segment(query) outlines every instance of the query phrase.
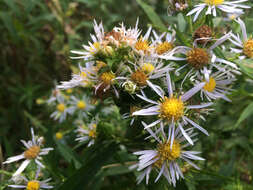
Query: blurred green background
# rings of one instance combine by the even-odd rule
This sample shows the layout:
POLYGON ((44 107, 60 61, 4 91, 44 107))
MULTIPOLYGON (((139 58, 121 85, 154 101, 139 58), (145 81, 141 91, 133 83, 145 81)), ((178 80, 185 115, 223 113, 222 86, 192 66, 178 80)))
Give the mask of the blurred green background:
MULTIPOLYGON (((1 83, 0 100, 0 161, 20 151, 19 139, 29 139, 31 125, 40 123, 49 128, 57 124, 50 119, 48 111, 42 106, 36 104, 36 99, 49 95, 56 81, 69 80, 71 76, 71 65, 78 65, 78 61, 69 59, 71 49, 81 49, 81 45, 87 42, 90 38, 90 34, 93 30, 93 20, 102 21, 107 31, 122 21, 127 25, 134 26, 138 16, 140 20, 140 26, 145 30, 151 22, 143 10, 135 0, 0 0, 0 69, 1 73, 0 77, 1 83)), ((219 101, 213 113, 205 124, 206 128, 210 133, 210 137, 200 136, 200 146, 203 152, 202 156, 206 158, 205 169, 200 173, 193 174, 194 182, 189 177, 184 184, 179 185, 176 189, 204 190, 208 188, 212 190, 234 190, 253 189, 252 179, 253 171, 253 119, 252 115, 253 109, 252 101, 253 95, 253 82, 250 76, 242 75, 234 87, 236 91, 229 97, 234 101, 230 103, 219 101)), ((151 6, 160 17, 165 25, 169 27, 172 17, 167 17, 168 0, 149 0, 144 1, 151 6)), ((110 189, 129 189, 122 184, 128 185, 128 180, 132 181, 130 189, 135 189, 134 177, 129 174, 123 181, 120 175, 114 177, 115 183, 110 189)), ((249 25, 253 23, 252 10, 245 21, 249 25)), ((141 189, 155 189, 152 185, 150 187, 140 186, 141 189)), ((174 20, 177 24, 179 16, 175 15, 174 20)), ((248 33, 252 32, 253 28, 249 26, 248 33)), ((161 186, 161 190, 168 187, 161 186)))

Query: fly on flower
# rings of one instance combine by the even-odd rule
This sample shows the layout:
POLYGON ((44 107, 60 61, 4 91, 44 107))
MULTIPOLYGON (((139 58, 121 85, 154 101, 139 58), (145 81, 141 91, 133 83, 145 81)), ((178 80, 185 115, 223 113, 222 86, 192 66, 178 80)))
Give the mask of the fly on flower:
MULTIPOLYGON (((150 172, 153 170, 156 170, 158 174, 155 180, 156 183, 162 175, 166 178, 169 184, 176 185, 176 181, 180 179, 180 178, 184 178, 183 174, 181 170, 180 160, 185 161, 198 170, 200 168, 190 160, 205 160, 202 158, 196 155, 201 153, 200 152, 194 151, 188 151, 184 149, 191 145, 187 141, 182 133, 181 133, 179 128, 177 128, 174 134, 170 133, 167 135, 163 134, 160 136, 156 135, 152 130, 148 130, 151 135, 158 143, 156 149, 152 150, 146 150, 135 152, 133 153, 138 156, 139 161, 137 164, 130 167, 131 169, 137 167, 137 171, 142 171, 141 175, 139 175, 137 179, 137 183, 140 183, 146 176, 146 184, 148 184, 150 172), (175 138, 172 143, 171 138, 175 138), (173 137, 170 135, 174 135, 173 137)), ((193 133, 193 129, 190 128, 185 131, 189 137, 193 138, 197 133, 193 133)), ((192 141, 197 141, 197 138, 192 141)))
POLYGON ((22 159, 25 159, 18 169, 13 175, 14 176, 21 174, 25 169, 31 161, 35 161, 36 164, 41 167, 44 168, 44 166, 41 162, 42 158, 41 156, 47 155, 53 148, 42 148, 43 144, 43 137, 39 137, 34 135, 34 131, 32 127, 31 130, 32 140, 27 141, 21 140, 26 149, 22 154, 8 158, 3 164, 6 164, 18 161, 22 159))

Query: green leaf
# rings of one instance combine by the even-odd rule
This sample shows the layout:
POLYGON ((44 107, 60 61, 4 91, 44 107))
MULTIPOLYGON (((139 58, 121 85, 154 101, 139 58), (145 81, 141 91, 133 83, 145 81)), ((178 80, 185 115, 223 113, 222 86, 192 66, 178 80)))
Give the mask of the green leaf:
POLYGON ((253 114, 253 102, 247 106, 244 110, 240 116, 240 117, 237 122, 235 126, 235 128, 239 126, 239 124, 251 115, 253 114))
POLYGON ((91 147, 90 151, 88 151, 85 155, 86 157, 85 164, 79 169, 62 184, 58 189, 59 190, 84 190, 89 189, 88 187, 90 182, 94 179, 96 175, 100 170, 101 167, 113 156, 117 149, 117 144, 113 142, 105 145, 104 146, 101 142, 97 147, 91 147))
POLYGON ((178 27, 178 29, 182 32, 184 32, 186 28, 187 23, 186 22, 182 13, 181 13, 177 15, 178 27))
POLYGON ((70 163, 73 161, 74 164, 76 168, 80 168, 81 167, 81 163, 78 159, 74 152, 73 152, 71 148, 66 145, 61 143, 58 141, 56 141, 57 146, 57 150, 59 150, 59 151, 66 161, 70 163))
POLYGON ((165 26, 160 18, 155 12, 151 6, 145 3, 141 0, 136 0, 137 2, 142 8, 150 20, 153 24, 153 26, 158 28, 162 31, 167 31, 167 27, 165 26))

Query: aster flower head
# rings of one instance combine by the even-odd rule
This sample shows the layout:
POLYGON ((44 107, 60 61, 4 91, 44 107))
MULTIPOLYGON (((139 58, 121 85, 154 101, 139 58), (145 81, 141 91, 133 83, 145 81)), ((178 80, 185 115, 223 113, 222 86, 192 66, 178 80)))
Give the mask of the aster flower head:
POLYGON ((147 82, 156 79, 160 78, 164 76, 166 72, 173 70, 173 68, 171 64, 164 66, 164 63, 155 58, 150 59, 146 59, 143 57, 139 58, 141 59, 137 59, 136 58, 135 63, 130 62, 130 66, 128 66, 129 75, 122 77, 120 77, 122 86, 123 87, 125 91, 129 92, 130 94, 134 94, 140 90, 148 86, 147 82))
POLYGON ((72 114, 71 110, 68 107, 67 102, 64 96, 57 96, 57 100, 55 105, 55 109, 57 109, 49 116, 55 119, 53 120, 59 120, 60 123, 64 121, 64 119, 65 121, 68 114, 72 114))
MULTIPOLYGON (((158 57, 159 59, 159 56, 164 54, 167 53, 173 49, 174 44, 173 44, 175 41, 175 34, 176 34, 174 30, 173 29, 172 33, 165 32, 160 35, 159 36, 155 30, 152 30, 153 35, 152 42, 151 46, 153 46, 155 48, 153 57, 158 57)), ((170 27, 167 29, 170 30, 170 27)))
POLYGON ((96 130, 98 121, 97 120, 93 120, 92 122, 87 125, 89 126, 86 126, 82 121, 79 125, 77 130, 76 131, 78 134, 76 139, 75 140, 81 143, 82 142, 88 142, 88 147, 94 144, 95 142, 95 140, 97 136, 97 132, 96 130))
POLYGON ((235 77, 231 76, 229 70, 221 71, 219 70, 215 72, 212 72, 211 67, 210 69, 204 68, 198 76, 195 82, 197 84, 204 81, 206 83, 205 84, 201 90, 201 98, 203 101, 204 97, 209 101, 210 101, 221 98, 227 101, 232 101, 225 95, 229 94, 232 89, 228 87, 230 86, 234 80, 235 82, 235 77))
MULTIPOLYGON (((21 183, 19 179, 19 181, 18 184, 12 185, 8 185, 8 187, 16 188, 20 189, 33 190, 48 189, 52 189, 54 187, 48 184, 48 183, 51 179, 52 178, 45 179, 47 180, 41 180, 43 181, 38 180, 39 175, 40 171, 40 167, 39 167, 36 172, 35 178, 31 180, 29 180, 25 177, 20 175, 16 176, 17 177, 21 179, 21 183)), ((16 181, 17 180, 13 181, 16 182, 16 181)))
POLYGON ((44 168, 44 166, 41 162, 42 158, 41 156, 46 155, 50 152, 49 151, 53 150, 53 148, 42 148, 43 144, 43 137, 39 137, 34 135, 34 131, 32 127, 31 130, 32 140, 27 141, 21 140, 26 149, 22 154, 8 158, 3 164, 6 164, 18 161, 24 159, 25 159, 18 169, 13 175, 14 176, 16 176, 22 173, 31 161, 35 161, 36 164, 41 167, 44 168))
POLYGON ((240 14, 244 13, 243 9, 246 9, 251 7, 243 4, 240 4, 249 1, 247 0, 234 0, 230 1, 226 0, 204 0, 204 2, 196 5, 194 7, 187 15, 188 16, 195 14, 193 21, 195 22, 202 11, 206 9, 205 15, 213 15, 215 18, 217 15, 217 9, 223 12, 228 13, 233 13, 240 14))
POLYGON ((87 112, 93 108, 94 107, 90 104, 90 100, 84 95, 80 98, 73 95, 70 98, 69 105, 70 103, 70 105, 69 109, 71 113, 73 113, 77 112, 79 116, 80 115, 84 117, 88 116, 87 115, 86 112, 87 112))
POLYGON ((193 142, 187 135, 184 130, 183 125, 189 124, 193 126, 201 131, 207 135, 209 133, 203 128, 189 118, 186 113, 192 109, 199 109, 207 107, 213 103, 206 103, 198 105, 187 105, 187 101, 195 94, 203 88, 206 82, 202 82, 198 84, 191 89, 179 96, 173 93, 171 78, 168 72, 166 78, 168 90, 168 96, 165 96, 165 92, 159 87, 149 82, 148 83, 152 90, 156 92, 160 99, 156 101, 149 99, 144 94, 136 96, 153 105, 149 107, 135 112, 134 111, 133 115, 148 116, 157 116, 157 120, 150 124, 145 127, 145 129, 155 126, 160 123, 161 130, 163 131, 164 127, 168 125, 174 132, 174 128, 177 127, 181 130, 182 133, 189 142, 189 143, 193 144, 193 142))
POLYGON ((230 41, 237 47, 235 48, 231 48, 231 51, 240 54, 239 58, 242 59, 249 58, 253 59, 253 41, 252 37, 248 37, 246 27, 244 22, 239 18, 234 20, 240 25, 242 33, 241 38, 239 34, 235 35, 236 34, 232 34, 231 37, 230 41))
POLYGON ((207 48, 197 46, 197 38, 193 44, 193 47, 181 46, 179 46, 173 49, 172 52, 162 56, 163 58, 167 60, 182 61, 186 61, 186 64, 182 66, 175 70, 175 72, 178 76, 181 70, 186 67, 190 67, 190 69, 186 75, 182 83, 187 79, 185 78, 192 76, 196 76, 200 71, 202 69, 206 67, 211 65, 217 68, 222 70, 221 66, 219 65, 224 65, 230 67, 231 67, 235 70, 239 69, 236 64, 224 59, 217 57, 213 51, 214 49, 222 44, 231 37, 231 32, 230 32, 218 39, 214 44, 207 48), (184 57, 180 56, 179 58, 176 54, 184 55, 184 57))
MULTIPOLYGON (((174 186, 176 185, 176 181, 180 179, 180 178, 184 178, 181 168, 180 162, 184 161, 188 163, 195 168, 198 169, 200 168, 191 161, 194 160, 205 160, 202 158, 196 155, 201 153, 200 152, 194 151, 187 151, 184 149, 191 145, 186 141, 186 140, 181 132, 179 128, 177 128, 174 134, 170 133, 167 135, 158 133, 162 135, 158 136, 156 131, 155 134, 152 130, 148 130, 152 137, 154 137, 158 143, 156 149, 152 150, 146 150, 135 152, 133 153, 138 156, 139 162, 131 168, 137 167, 137 171, 142 171, 141 175, 139 175, 137 179, 137 183, 140 183, 146 176, 146 184, 148 184, 150 172, 153 170, 156 170, 158 174, 155 180, 156 183, 162 175, 166 178, 168 182, 174 186), (173 142, 170 140, 174 138, 173 142)), ((193 129, 189 128, 184 132, 189 136, 193 138, 197 133, 193 133, 193 129)), ((192 141, 197 141, 197 138, 192 141)))

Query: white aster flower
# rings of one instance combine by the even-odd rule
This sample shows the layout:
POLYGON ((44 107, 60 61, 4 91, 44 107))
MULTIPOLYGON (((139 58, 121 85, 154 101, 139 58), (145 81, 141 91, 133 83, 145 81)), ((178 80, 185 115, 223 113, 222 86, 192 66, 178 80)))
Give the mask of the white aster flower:
POLYGON ((205 96, 208 101, 212 101, 213 99, 217 99, 221 98, 227 101, 231 101, 226 95, 227 93, 228 95, 231 90, 232 92, 232 89, 228 87, 234 80, 235 82, 235 78, 230 76, 229 74, 229 70, 225 71, 226 72, 220 71, 212 72, 211 68, 209 71, 208 69, 204 68, 198 76, 196 82, 196 84, 203 82, 205 82, 205 86, 201 89, 201 96, 202 100, 204 99, 203 95, 205 96))
POLYGON ((73 88, 79 86, 83 87, 87 87, 92 84, 89 78, 89 75, 95 75, 94 64, 93 62, 88 62, 85 67, 82 67, 80 64, 79 67, 80 72, 77 74, 72 74, 72 79, 69 81, 65 81, 61 82, 61 85, 58 85, 57 88, 60 89, 66 89, 73 88))
MULTIPOLYGON (((165 59, 169 60, 182 61, 186 61, 187 63, 175 70, 175 74, 179 75, 179 71, 188 66, 190 67, 190 69, 186 75, 182 83, 186 80, 187 77, 192 76, 196 76, 199 72, 200 70, 209 65, 212 65, 218 68, 222 69, 220 65, 220 64, 225 65, 226 65, 233 68, 234 70, 238 70, 239 69, 236 64, 224 59, 220 58, 219 58, 214 54, 213 50, 231 37, 231 32, 228 33, 216 41, 213 45, 208 48, 198 48, 196 43, 194 41, 193 48, 185 46, 179 46, 173 49, 173 51, 172 49, 173 55, 172 57, 170 52, 168 55, 161 56, 165 59), (176 57, 174 54, 182 54, 185 56, 183 57, 176 57)), ((197 38, 195 41, 198 40, 197 38)))
POLYGON ((78 97, 72 96, 70 98, 70 102, 69 100, 70 107, 68 108, 71 113, 77 112, 80 115, 85 117, 87 116, 86 112, 87 112, 94 107, 90 104, 90 100, 84 95, 80 98, 76 98, 78 97))
MULTIPOLYGON (((205 82, 200 83, 180 96, 178 97, 173 94, 171 79, 168 73, 166 77, 167 81, 168 91, 168 96, 165 96, 165 92, 159 87, 149 82, 148 81, 148 85, 160 96, 160 100, 155 101, 147 98, 144 94, 136 96, 153 105, 149 107, 135 112, 134 111, 133 115, 147 116, 151 116, 155 115, 158 116, 158 119, 145 127, 145 129, 155 126, 160 123, 161 130, 163 131, 164 127, 168 124, 170 129, 171 127, 174 132, 173 128, 178 127, 182 133, 189 142, 189 143, 193 144, 192 140, 188 137, 184 129, 183 130, 183 125, 191 124, 193 126, 198 129, 205 134, 208 135, 208 132, 203 128, 189 118, 188 118, 186 113, 192 109, 199 109, 207 107, 213 104, 211 103, 206 103, 198 105, 187 105, 187 101, 195 94, 202 89, 205 84, 205 82)), ((173 142, 173 137, 172 140, 173 142)))
MULTIPOLYGON (((173 44, 175 41, 175 33, 174 29, 172 33, 173 34, 165 32, 160 35, 158 35, 153 29, 152 33, 153 31, 154 38, 150 38, 152 39, 152 43, 151 46, 155 47, 155 51, 154 52, 155 56, 153 57, 159 57, 159 56, 164 54, 167 53, 173 49, 173 44), (163 41, 164 36, 165 38, 163 41)), ((167 29, 170 30, 170 29, 171 28, 167 29)))
POLYGON ((33 190, 48 189, 52 189, 54 187, 48 184, 48 182, 52 179, 50 178, 49 178, 45 180, 39 181, 38 178, 40 171, 40 166, 36 172, 35 178, 33 180, 29 180, 25 177, 20 175, 16 176, 23 179, 21 180, 25 182, 24 183, 23 185, 19 183, 16 185, 8 185, 8 187, 16 188, 20 189, 33 190))
POLYGON ((71 110, 68 109, 66 101, 64 97, 65 96, 57 96, 57 103, 55 107, 56 109, 57 110, 53 112, 50 116, 51 117, 55 119, 53 120, 59 120, 60 123, 64 121, 65 119, 66 121, 67 114, 72 114, 71 110))
MULTIPOLYGON (((163 132, 160 137, 155 134, 151 129, 149 132, 156 140, 159 144, 155 150, 146 150, 142 151, 134 152, 134 154, 139 156, 139 161, 136 166, 135 164, 132 168, 137 166, 138 171, 144 170, 141 175, 137 179, 137 183, 140 183, 146 176, 146 184, 148 184, 149 176, 152 169, 155 169, 159 173, 155 180, 156 183, 162 175, 166 178, 170 185, 171 183, 176 186, 176 181, 180 179, 180 178, 184 178, 183 174, 180 168, 180 161, 185 161, 198 170, 200 168, 191 161, 194 160, 205 160, 202 158, 196 155, 201 153, 200 152, 194 151, 189 151, 183 150, 187 147, 191 145, 186 142, 183 134, 181 133, 179 128, 177 128, 174 133, 169 133, 167 137, 163 132), (171 141, 172 137, 176 139, 172 143, 171 141)), ((193 129, 189 128, 184 132, 189 136, 193 138, 197 133, 193 133, 193 129)), ((195 142, 197 139, 192 140, 195 142)))
POLYGON ((152 54, 154 50, 154 49, 150 44, 149 38, 152 28, 153 27, 149 27, 146 33, 143 37, 141 36, 132 47, 132 48, 138 55, 143 56, 147 56, 152 55, 152 54))
POLYGON ((204 0, 204 2, 194 6, 195 8, 190 11, 187 15, 188 16, 194 14, 195 14, 193 21, 195 22, 202 11, 207 8, 205 15, 213 15, 215 18, 217 15, 216 9, 218 9, 222 11, 223 12, 236 14, 240 14, 244 13, 243 9, 250 8, 250 6, 247 6, 240 3, 246 2, 249 0, 236 0, 232 1, 224 0, 204 0))
POLYGON ((164 66, 164 63, 155 58, 150 59, 146 59, 142 57, 134 63, 130 62, 128 62, 132 65, 128 66, 127 66, 129 73, 130 74, 124 77, 118 77, 118 79, 122 80, 121 84, 124 89, 131 94, 135 93, 139 90, 141 90, 147 86, 147 81, 149 81, 157 79, 162 77, 165 76, 166 72, 173 70, 171 64, 164 66))
POLYGON ((76 131, 78 134, 76 139, 74 140, 81 142, 79 143, 84 142, 88 142, 88 147, 94 144, 95 142, 95 140, 97 136, 96 127, 97 129, 97 121, 95 120, 93 121, 86 126, 86 125, 82 123, 83 124, 79 125, 78 129, 76 131))
POLYGON ((44 166, 41 162, 42 158, 41 156, 46 155, 50 152, 49 151, 53 150, 53 148, 41 148, 43 144, 43 137, 39 137, 34 135, 34 132, 32 127, 31 130, 32 140, 27 141, 21 140, 21 141, 24 145, 26 149, 22 154, 8 158, 3 164, 6 164, 18 161, 22 159, 25 159, 18 169, 13 175, 14 176, 18 175, 24 171, 24 170, 28 165, 31 161, 35 161, 36 164, 41 167, 44 168, 44 166))
POLYGON ((241 28, 242 33, 242 37, 241 38, 239 34, 236 35, 234 34, 231 35, 231 39, 229 40, 238 48, 231 48, 232 52, 238 53, 242 55, 238 57, 241 59, 250 58, 252 59, 253 57, 253 40, 250 36, 250 38, 248 38, 245 24, 240 18, 234 20, 239 23, 241 28))
POLYGON ((102 44, 104 37, 105 33, 104 32, 104 28, 102 22, 98 25, 96 21, 94 19, 94 27, 95 35, 93 34, 91 34, 92 42, 88 42, 89 45, 83 45, 84 51, 79 51, 73 50, 70 52, 79 55, 76 57, 70 57, 73 59, 80 59, 89 60, 95 57, 93 56, 100 51, 103 45, 102 44))

